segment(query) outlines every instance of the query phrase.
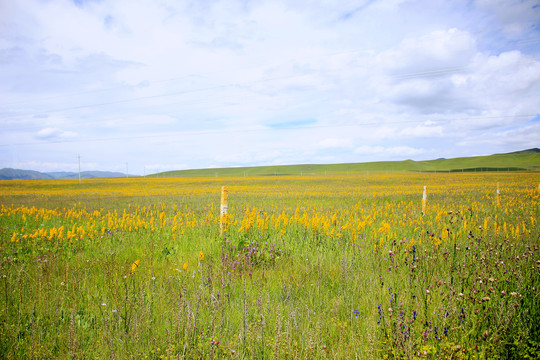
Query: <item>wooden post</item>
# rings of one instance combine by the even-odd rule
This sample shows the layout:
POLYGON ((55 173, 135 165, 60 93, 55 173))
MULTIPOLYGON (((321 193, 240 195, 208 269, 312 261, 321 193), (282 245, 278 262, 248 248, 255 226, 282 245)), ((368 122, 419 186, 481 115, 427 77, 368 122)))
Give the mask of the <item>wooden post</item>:
POLYGON ((426 211, 427 199, 427 190, 425 184, 424 187, 422 201, 422 215, 425 215, 426 211))
POLYGON ((497 182, 497 187, 496 196, 497 206, 501 205, 500 204, 500 193, 499 182, 497 182))
POLYGON ((221 193, 220 217, 220 235, 223 235, 223 232, 226 231, 227 225, 227 213, 228 207, 227 203, 228 199, 228 190, 227 186, 222 186, 221 193))

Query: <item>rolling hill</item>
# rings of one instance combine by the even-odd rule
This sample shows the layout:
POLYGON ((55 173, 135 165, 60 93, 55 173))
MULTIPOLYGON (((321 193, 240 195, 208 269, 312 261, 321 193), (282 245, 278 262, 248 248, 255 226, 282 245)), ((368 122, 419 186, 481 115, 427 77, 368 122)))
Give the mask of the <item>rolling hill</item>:
MULTIPOLYGON (((212 176, 263 176, 345 174, 396 172, 453 172, 508 171, 540 171, 540 149, 535 148, 503 154, 497 154, 486 156, 462 157, 458 158, 417 161, 412 160, 333 164, 312 164, 242 167, 216 168, 169 171, 151 175, 148 177, 179 177, 212 176)), ((36 171, 5 168, 0 170, 0 180, 43 179, 78 179, 78 173, 72 172, 54 172, 44 173, 36 171)), ((81 179, 125 177, 124 173, 99 171, 86 171, 81 173, 81 179)))
POLYGON ((510 153, 485 156, 466 157, 420 161, 407 160, 401 161, 390 161, 359 163, 327 164, 314 164, 244 167, 201 169, 170 171, 149 176, 184 177, 189 176, 264 176, 297 175, 346 174, 377 172, 463 172, 486 171, 540 171, 540 149, 535 148, 510 153))

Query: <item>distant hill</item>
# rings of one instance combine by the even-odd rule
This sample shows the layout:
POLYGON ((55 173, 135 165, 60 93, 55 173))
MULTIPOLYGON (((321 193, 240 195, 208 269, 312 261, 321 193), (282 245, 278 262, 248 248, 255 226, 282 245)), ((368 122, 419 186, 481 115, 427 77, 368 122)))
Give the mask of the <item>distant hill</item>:
MULTIPOLYGON (((309 164, 270 166, 199 169, 171 171, 148 176, 152 177, 162 176, 171 177, 208 176, 263 176, 345 174, 397 172, 465 172, 498 171, 540 171, 540 148, 533 148, 525 150, 495 155, 454 158, 449 159, 441 158, 434 160, 416 161, 412 160, 333 164, 309 164)), ((55 172, 43 173, 36 171, 5 168, 0 170, 0 180, 31 179, 78 179, 78 172, 55 172)), ((110 178, 125 177, 125 174, 117 172, 95 171, 85 171, 81 173, 81 178, 110 178)))
POLYGON ((24 170, 8 168, 0 169, 0 180, 9 180, 18 179, 22 180, 39 179, 52 179, 53 177, 49 175, 36 171, 28 170, 24 170))
POLYGON ((411 160, 358 163, 328 164, 315 164, 245 167, 201 169, 172 171, 155 174, 150 176, 169 176, 173 177, 196 176, 268 176, 291 175, 355 174, 362 173, 405 172, 460 172, 503 171, 540 171, 540 149, 535 148, 526 150, 503 154, 497 154, 486 156, 465 157, 448 159, 442 158, 435 160, 415 161, 411 160))
MULTIPOLYGON (((54 172, 46 173, 30 170, 25 170, 8 168, 0 169, 0 180, 19 180, 42 179, 78 179, 79 174, 75 172, 54 172)), ((85 179, 96 178, 108 178, 125 177, 125 174, 117 172, 95 171, 85 171, 81 173, 81 178, 85 179)))
POLYGON ((533 148, 531 149, 530 149, 519 151, 508 153, 509 154, 531 154, 540 153, 540 149, 538 148, 533 148))
MULTIPOLYGON (((95 171, 82 171, 81 174, 81 178, 89 179, 92 178, 109 178, 126 177, 126 174, 117 172, 95 171)), ((51 172, 49 173, 45 173, 45 175, 49 175, 56 179, 78 179, 78 173, 72 172, 51 172)))

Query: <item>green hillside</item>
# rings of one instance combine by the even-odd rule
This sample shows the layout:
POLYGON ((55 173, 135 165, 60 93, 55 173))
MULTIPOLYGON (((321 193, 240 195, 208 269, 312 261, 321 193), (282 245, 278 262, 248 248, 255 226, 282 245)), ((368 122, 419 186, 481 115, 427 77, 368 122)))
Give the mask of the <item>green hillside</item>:
POLYGON ((419 172, 463 172, 486 171, 540 171, 540 149, 530 149, 512 153, 483 156, 417 161, 410 160, 398 161, 390 161, 359 163, 329 164, 313 164, 291 165, 247 167, 239 167, 204 169, 182 170, 165 172, 149 176, 181 177, 194 176, 266 176, 344 174, 372 173, 419 172))

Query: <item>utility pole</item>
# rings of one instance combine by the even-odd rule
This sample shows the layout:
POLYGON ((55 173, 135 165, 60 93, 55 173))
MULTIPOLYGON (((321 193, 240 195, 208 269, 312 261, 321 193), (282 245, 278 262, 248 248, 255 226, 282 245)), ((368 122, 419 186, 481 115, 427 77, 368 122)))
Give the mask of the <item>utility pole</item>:
POLYGON ((126 162, 126 177, 129 178, 128 166, 128 162, 126 162))
POLYGON ((79 168, 78 174, 79 180, 79 184, 81 184, 81 174, 80 159, 80 153, 78 156, 78 170, 79 168))

